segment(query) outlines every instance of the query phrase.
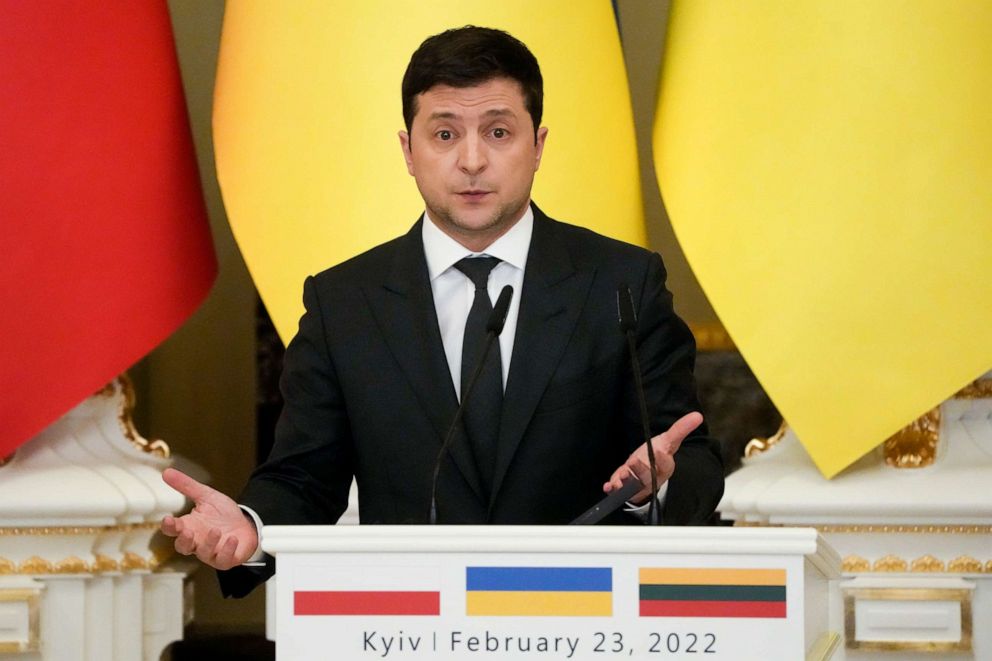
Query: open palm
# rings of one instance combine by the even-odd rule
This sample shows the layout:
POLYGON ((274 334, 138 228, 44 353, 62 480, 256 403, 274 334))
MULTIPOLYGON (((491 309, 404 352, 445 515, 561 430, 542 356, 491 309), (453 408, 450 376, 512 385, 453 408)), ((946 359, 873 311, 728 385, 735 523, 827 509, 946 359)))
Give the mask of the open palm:
POLYGON ((160 527, 164 534, 175 539, 176 552, 186 555, 194 555, 203 562, 216 569, 224 570, 244 563, 255 553, 259 542, 255 525, 231 498, 220 492, 198 482, 180 471, 170 468, 163 471, 163 480, 171 487, 189 498, 194 504, 192 511, 181 517, 165 516, 160 527))

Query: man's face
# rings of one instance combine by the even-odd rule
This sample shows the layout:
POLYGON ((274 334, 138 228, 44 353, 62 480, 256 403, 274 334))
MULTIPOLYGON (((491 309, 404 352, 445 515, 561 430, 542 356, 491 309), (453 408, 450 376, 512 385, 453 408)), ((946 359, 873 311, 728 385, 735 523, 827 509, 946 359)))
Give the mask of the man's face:
POLYGON ((481 251, 512 227, 526 210, 535 173, 539 166, 547 131, 544 127, 535 132, 518 82, 504 78, 497 78, 476 86, 461 88, 438 85, 418 95, 416 111, 409 134, 402 130, 399 135, 409 173, 414 177, 431 217, 444 232, 473 251, 481 251))

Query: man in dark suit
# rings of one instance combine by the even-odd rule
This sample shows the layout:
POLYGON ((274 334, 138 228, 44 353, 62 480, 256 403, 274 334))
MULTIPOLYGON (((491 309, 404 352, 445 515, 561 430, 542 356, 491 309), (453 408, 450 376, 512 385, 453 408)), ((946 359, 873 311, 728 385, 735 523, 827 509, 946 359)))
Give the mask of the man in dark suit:
MULTIPOLYGON (((548 129, 541 127, 542 81, 536 60, 523 44, 501 31, 467 27, 432 36, 413 55, 402 85, 406 130, 399 134, 405 160, 426 204, 426 212, 409 233, 313 277, 304 284, 305 315, 286 353, 282 382, 285 404, 270 457, 253 475, 237 506, 232 500, 170 469, 164 479, 196 502, 190 515, 163 520, 163 532, 176 537, 176 549, 229 572, 221 577, 226 593, 243 594, 271 572, 271 566, 238 567, 259 557, 257 527, 266 524, 334 523, 346 508, 351 478, 357 478, 361 523, 428 523, 434 466, 462 394, 477 364, 492 302, 506 284, 515 289, 504 328, 467 403, 464 424, 439 465, 436 512, 439 524, 565 524, 633 473, 649 485, 650 473, 626 342, 617 325, 617 287, 628 284, 638 313, 636 336, 654 441, 663 524, 704 524, 723 493, 721 455, 703 427, 693 383, 694 343, 686 326, 674 313, 660 256, 549 218, 529 200, 548 129)), ((633 500, 640 503, 651 495, 646 486, 633 500)), ((634 515, 620 513, 613 520, 635 522, 634 515)))

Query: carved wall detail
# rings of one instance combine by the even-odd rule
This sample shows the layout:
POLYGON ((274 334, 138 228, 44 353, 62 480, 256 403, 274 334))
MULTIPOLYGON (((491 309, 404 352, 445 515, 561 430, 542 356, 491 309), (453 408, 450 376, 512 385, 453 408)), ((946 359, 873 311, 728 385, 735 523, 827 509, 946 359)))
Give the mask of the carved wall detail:
POLYGON ((936 458, 939 439, 940 417, 940 407, 933 409, 915 420, 892 436, 883 443, 883 456, 887 465, 897 468, 919 468, 932 465, 936 458))
POLYGON ((872 566, 872 571, 879 572, 906 572, 908 568, 907 561, 891 554, 888 554, 876 560, 872 566))

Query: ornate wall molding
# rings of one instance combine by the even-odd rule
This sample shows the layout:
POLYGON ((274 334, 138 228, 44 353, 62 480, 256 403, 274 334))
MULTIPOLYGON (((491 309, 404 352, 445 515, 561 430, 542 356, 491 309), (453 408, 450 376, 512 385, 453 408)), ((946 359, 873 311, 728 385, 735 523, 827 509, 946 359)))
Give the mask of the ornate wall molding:
POLYGON ((893 554, 887 554, 877 559, 873 563, 863 556, 853 554, 844 557, 842 564, 842 570, 846 573, 936 573, 963 574, 992 574, 992 560, 988 560, 984 565, 979 559, 966 555, 958 556, 951 560, 946 562, 931 554, 926 554, 910 561, 893 554))
POLYGON ((777 524, 738 521, 733 524, 739 527, 805 527, 814 528, 822 534, 834 533, 857 534, 933 534, 937 535, 958 534, 969 534, 992 535, 992 525, 952 525, 930 524, 909 525, 901 524, 805 524, 801 523, 777 524))

